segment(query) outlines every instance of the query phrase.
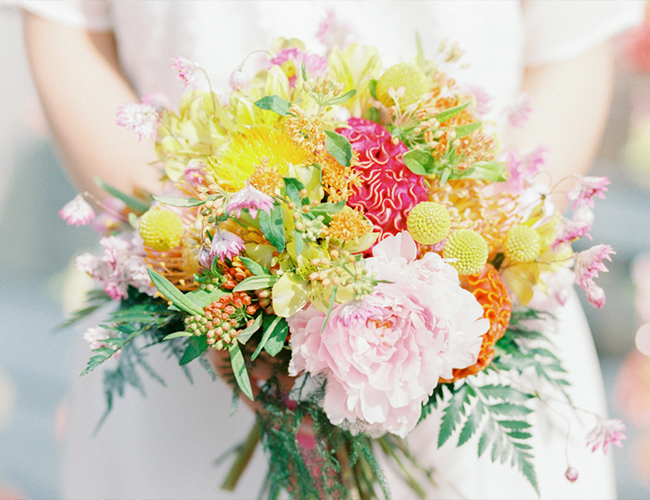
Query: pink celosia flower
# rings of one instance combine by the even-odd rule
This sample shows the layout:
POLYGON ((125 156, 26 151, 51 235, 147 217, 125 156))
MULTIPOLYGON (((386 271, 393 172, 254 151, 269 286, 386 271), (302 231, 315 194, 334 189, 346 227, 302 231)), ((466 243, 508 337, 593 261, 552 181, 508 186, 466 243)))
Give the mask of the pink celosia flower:
POLYGON ((587 436, 587 447, 592 446, 592 452, 594 452, 601 446, 605 455, 610 444, 622 448, 623 446, 621 441, 626 439, 626 435, 622 434, 626 431, 626 427, 621 420, 613 419, 604 420, 599 418, 597 424, 587 436))
POLYGON ((231 73, 229 80, 229 84, 232 91, 240 91, 245 92, 249 89, 250 81, 248 75, 240 69, 237 69, 231 73))
POLYGON ((274 201, 272 197, 248 184, 244 188, 237 192, 230 200, 226 209, 229 214, 239 218, 243 208, 247 208, 252 218, 256 218, 258 210, 263 210, 270 214, 274 201))
POLYGON ((205 164, 198 160, 190 160, 187 165, 184 171, 184 176, 187 183, 194 187, 196 187, 203 184, 204 182, 203 172, 205 171, 205 164))
POLYGON ((523 92, 518 95, 512 106, 507 109, 508 119, 511 126, 519 128, 524 126, 529 117, 529 116, 532 111, 530 95, 526 92, 523 92))
POLYGON ((292 88, 295 86, 297 75, 301 70, 302 63, 304 62, 306 71, 310 76, 315 77, 324 76, 328 70, 327 61, 323 58, 315 54, 308 54, 294 47, 281 49, 269 62, 270 66, 277 65, 282 67, 286 62, 293 61, 295 73, 289 77, 289 83, 292 88))
POLYGON ((567 193, 566 198, 568 201, 573 202, 572 208, 574 211, 577 207, 588 206, 594 209, 594 197, 605 198, 604 193, 608 189, 604 186, 610 185, 610 180, 606 177, 590 177, 586 176, 581 178, 571 190, 567 193))
POLYGON ((200 68, 199 64, 191 61, 180 56, 176 56, 172 59, 173 63, 172 68, 178 71, 177 79, 184 82, 184 87, 185 89, 188 85, 195 89, 196 87, 196 82, 200 68))
POLYGON ((144 137, 151 138, 155 136, 160 122, 160 115, 156 108, 150 104, 145 104, 129 103, 119 107, 117 115, 117 124, 137 133, 140 140, 144 137))
POLYGON ((231 260, 242 251, 245 250, 245 245, 243 239, 237 235, 233 233, 225 231, 217 231, 212 240, 210 251, 210 262, 216 256, 222 260, 228 259, 231 260))
POLYGON ((594 246, 587 250, 577 253, 576 262, 574 267, 575 277, 575 281, 585 292, 593 283, 593 279, 598 276, 599 271, 607 272, 608 271, 605 265, 602 261, 606 259, 611 261, 610 254, 615 254, 611 246, 602 244, 594 246))
POLYGON ((420 202, 427 201, 427 188, 423 176, 415 174, 408 169, 403 160, 403 154, 409 150, 401 141, 393 145, 391 134, 383 127, 371 121, 359 118, 350 118, 347 123, 347 127, 336 130, 348 139, 358 156, 358 164, 354 167, 362 184, 353 187, 354 192, 348 199, 348 206, 360 209, 376 228, 380 228, 382 232, 380 239, 390 234, 395 235, 406 230, 407 215, 414 206, 420 202))
POLYGON ((95 217, 95 213, 90 205, 85 200, 83 196, 79 194, 72 200, 65 205, 59 212, 59 216, 69 225, 76 225, 76 226, 89 224, 95 217))
POLYGON ((142 104, 149 105, 153 106, 158 112, 165 108, 169 108, 169 99, 164 93, 156 91, 152 91, 143 96, 141 100, 142 104))
POLYGON ((324 328, 325 314, 311 305, 288 319, 291 335, 292 357, 288 371, 293 376, 303 371, 325 376, 327 381, 323 407, 333 424, 376 435, 388 432, 404 437, 414 428, 420 417, 421 407, 435 388, 440 377, 451 378, 453 368, 467 367, 476 361, 482 341, 481 337, 489 327, 489 321, 483 318, 483 310, 471 293, 459 287, 457 272, 436 253, 428 253, 416 261, 417 245, 406 231, 395 236, 389 236, 373 248, 374 257, 366 260, 368 271, 384 282, 378 284, 371 295, 358 302, 335 305, 324 328))
POLYGON ((87 329, 83 336, 84 340, 88 342, 91 350, 94 350, 107 347, 116 351, 111 357, 115 359, 119 359, 121 352, 109 343, 101 342, 108 338, 114 338, 117 336, 115 331, 106 329, 101 327, 92 327, 87 329))

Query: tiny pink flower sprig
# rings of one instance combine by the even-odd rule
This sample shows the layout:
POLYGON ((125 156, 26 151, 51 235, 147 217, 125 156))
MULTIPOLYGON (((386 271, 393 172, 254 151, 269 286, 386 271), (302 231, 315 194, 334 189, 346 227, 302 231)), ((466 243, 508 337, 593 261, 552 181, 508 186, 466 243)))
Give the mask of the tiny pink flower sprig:
POLYGON ((606 185, 612 184, 607 177, 594 177, 586 176, 580 178, 573 188, 566 193, 566 200, 572 203, 572 211, 579 207, 588 206, 594 209, 594 198, 597 197, 603 199, 605 198, 604 192, 607 191, 606 185))
POLYGON ((85 200, 83 195, 79 194, 72 200, 65 205, 59 212, 59 216, 69 225, 73 225, 77 226, 84 225, 88 225, 96 216, 94 211, 90 204, 85 200))
POLYGON ((512 127, 521 128, 526 124, 533 109, 531 106, 531 97, 527 92, 523 92, 518 95, 515 101, 506 111, 509 123, 512 127))
POLYGON ((591 447, 591 451, 595 452, 598 448, 602 448, 604 454, 606 454, 610 444, 621 448, 623 447, 622 440, 627 439, 624 433, 627 429, 623 422, 618 419, 606 419, 598 418, 596 426, 591 430, 586 439, 587 446, 591 447))
POLYGON ((270 214, 273 207, 274 201, 272 197, 248 184, 245 187, 232 196, 226 208, 229 215, 233 215, 239 219, 241 212, 244 208, 248 209, 252 218, 255 219, 259 210, 265 211, 270 214))
POLYGON ((117 118, 117 125, 122 126, 137 133, 140 141, 144 137, 149 139, 155 137, 158 127, 162 120, 160 111, 153 104, 139 103, 128 103, 118 107, 117 118))
POLYGON ((189 86, 196 90, 196 84, 198 77, 198 72, 202 70, 201 66, 197 63, 189 60, 180 56, 176 56, 171 59, 173 63, 171 68, 178 72, 177 79, 184 82, 184 89, 189 86))
POLYGON ((605 260, 611 261, 610 255, 617 253, 608 245, 601 244, 594 246, 587 250, 580 252, 576 255, 576 261, 574 267, 575 279, 575 283, 583 289, 587 294, 587 298, 592 305, 599 308, 603 306, 605 302, 605 295, 603 289, 595 284, 594 278, 598 277, 599 271, 608 272, 608 270, 603 262, 605 260))

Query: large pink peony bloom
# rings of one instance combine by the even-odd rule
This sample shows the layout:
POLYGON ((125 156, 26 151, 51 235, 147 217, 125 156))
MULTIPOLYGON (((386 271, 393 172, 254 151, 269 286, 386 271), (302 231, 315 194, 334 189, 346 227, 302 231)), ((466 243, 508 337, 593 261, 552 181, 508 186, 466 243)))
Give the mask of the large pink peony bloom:
POLYGON ((353 148, 358 154, 359 165, 354 167, 362 181, 359 186, 354 187, 354 193, 348 200, 348 206, 362 209, 364 214, 382 233, 380 239, 390 234, 395 235, 406 229, 406 219, 411 209, 420 202, 427 201, 427 188, 423 177, 410 171, 401 157, 409 150, 401 141, 394 145, 391 141, 391 135, 384 127, 368 120, 357 118, 350 118, 347 123, 348 127, 336 130, 348 138, 353 148))
POLYGON ((460 287, 456 271, 436 254, 430 253, 416 261, 416 244, 407 232, 394 236, 390 236, 375 246, 372 258, 367 259, 367 267, 380 280, 390 281, 376 285, 373 293, 360 301, 335 306, 323 331, 324 314, 311 305, 288 319, 291 335, 292 357, 289 368, 290 374, 295 375, 302 371, 324 375, 327 380, 324 409, 332 423, 378 435, 388 432, 404 437, 414 428, 420 417, 421 407, 437 385, 439 378, 452 378, 452 368, 464 368, 475 363, 481 346, 482 336, 489 328, 489 321, 483 318, 483 310, 472 294, 460 287))

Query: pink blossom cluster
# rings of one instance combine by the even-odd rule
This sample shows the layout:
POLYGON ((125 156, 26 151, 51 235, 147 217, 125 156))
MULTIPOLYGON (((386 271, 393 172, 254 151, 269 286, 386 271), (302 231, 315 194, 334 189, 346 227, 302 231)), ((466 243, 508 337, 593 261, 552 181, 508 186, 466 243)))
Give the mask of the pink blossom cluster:
POLYGON ((274 201, 272 197, 248 184, 244 188, 237 192, 230 200, 226 208, 228 213, 238 218, 245 207, 248 210, 252 218, 255 219, 259 210, 265 211, 270 214, 274 201))
POLYGON ((100 327, 92 327, 87 329, 83 336, 84 340, 89 343, 90 350, 94 350, 102 348, 110 348, 116 351, 112 356, 115 359, 119 359, 121 352, 115 349, 115 346, 103 341, 107 339, 116 337, 116 331, 111 330, 100 327))
POLYGON ((626 427, 621 420, 615 419, 606 420, 599 418, 597 424, 587 436, 587 447, 592 446, 592 452, 595 452, 598 448, 602 447, 603 452, 606 454, 610 444, 622 448, 623 446, 621 441, 626 439, 624 432, 626 431, 626 427))
POLYGON ((176 56, 172 59, 173 63, 172 68, 178 72, 177 79, 184 82, 184 88, 189 86, 195 89, 196 87, 196 82, 198 78, 198 73, 201 68, 199 64, 189 60, 180 56, 176 56))
POLYGON ((579 207, 588 206, 594 209, 594 197, 605 199, 604 193, 608 189, 605 187, 611 183, 607 177, 594 177, 586 176, 581 178, 569 192, 568 190, 566 197, 569 202, 572 202, 572 211, 579 207))
POLYGON ((140 141, 143 137, 148 138, 154 138, 161 119, 159 111, 152 104, 137 103, 128 103, 118 108, 117 119, 117 125, 122 126, 137 133, 140 141))
POLYGON ((595 284, 594 280, 598 275, 599 271, 606 272, 608 271, 603 261, 606 259, 611 261, 610 255, 615 253, 610 245, 599 244, 594 246, 587 250, 578 253, 576 257, 576 261, 574 266, 575 282, 586 292, 588 301, 593 305, 600 308, 605 304, 605 294, 603 289, 595 284))
POLYGON ((537 148, 525 154, 521 154, 515 147, 509 149, 505 162, 509 174, 507 183, 514 194, 519 194, 527 188, 531 187, 534 182, 534 178, 541 170, 545 162, 544 156, 546 149, 542 147, 537 148))
POLYGON ((306 72, 312 77, 320 77, 325 76, 328 68, 326 60, 317 54, 309 54, 294 47, 281 49, 270 61, 270 66, 278 65, 282 66, 289 61, 294 61, 296 75, 289 77, 289 83, 292 88, 295 86, 297 75, 301 70, 302 63, 305 63, 306 72))
POLYGON ((529 118, 530 114, 532 111, 530 94, 523 92, 518 95, 513 104, 506 110, 507 112, 508 120, 511 126, 519 128, 523 127, 529 118))
POLYGON ((417 246, 407 231, 394 236, 389 236, 373 248, 373 257, 366 260, 367 269, 380 281, 372 293, 359 301, 335 305, 325 325, 325 314, 311 305, 288 319, 291 335, 292 358, 288 369, 291 376, 304 371, 325 376, 327 380, 323 408, 333 424, 377 435, 388 432, 404 437, 413 429, 419 420, 422 406, 437 385, 439 378, 451 378, 453 368, 464 368, 476 362, 483 336, 489 327, 489 321, 483 318, 483 310, 472 294, 460 287, 457 272, 437 254, 429 253, 417 261, 417 246))
POLYGON ((337 47, 341 49, 345 48, 351 42, 352 34, 352 30, 349 25, 343 23, 337 18, 333 9, 329 9, 324 20, 319 24, 316 36, 320 43, 325 46, 328 53, 334 48, 337 47))
POLYGON ((201 266, 208 269, 211 267, 213 259, 217 257, 223 261, 227 259, 231 260, 245 249, 245 245, 243 239, 239 236, 233 233, 225 231, 217 231, 212 240, 210 248, 204 247, 199 251, 198 260, 201 266))
POLYGON ((559 227, 552 245, 552 249, 556 252, 561 245, 570 243, 583 237, 588 237, 591 241, 592 237, 588 233, 591 229, 593 223, 594 217, 593 213, 590 208, 585 206, 580 208, 574 212, 572 219, 562 218, 560 222, 559 227))
POLYGON ((89 253, 85 253, 76 258, 76 268, 87 273, 102 285, 105 292, 114 300, 120 300, 126 298, 128 293, 128 286, 132 286, 141 292, 153 296, 156 291, 150 280, 147 270, 147 266, 144 259, 145 253, 142 240, 136 232, 131 235, 119 236, 109 236, 101 239, 100 243, 104 248, 104 255, 100 257, 89 253))
POLYGON ((91 206, 86 202, 82 194, 79 194, 72 200, 65 205, 59 212, 59 216, 69 225, 75 225, 77 226, 89 224, 95 217, 95 213, 91 206))

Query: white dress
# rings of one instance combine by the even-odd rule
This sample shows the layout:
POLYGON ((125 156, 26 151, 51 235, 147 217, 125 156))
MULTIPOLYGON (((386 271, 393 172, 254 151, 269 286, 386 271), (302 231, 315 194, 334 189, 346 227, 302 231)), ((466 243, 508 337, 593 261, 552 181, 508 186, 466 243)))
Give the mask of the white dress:
MULTIPOLYGON (((552 62, 578 55, 639 21, 643 2, 529 1, 352 2, 198 1, 200 2, 25 2, 26 8, 64 24, 96 30, 115 30, 121 64, 138 94, 161 90, 177 102, 183 87, 169 67, 171 57, 178 55, 200 63, 209 73, 214 87, 226 92, 229 75, 251 51, 266 48, 276 36, 297 37, 315 51, 321 50, 315 31, 330 9, 351 30, 351 41, 378 45, 385 67, 415 54, 415 31, 420 34, 426 54, 432 56, 443 39, 460 42, 468 66, 455 75, 458 81, 483 87, 493 98, 493 110, 504 109, 517 94, 525 66, 552 62)), ((246 435, 254 418, 243 405, 231 416, 231 390, 221 382, 212 383, 199 366, 193 370, 195 383, 190 386, 174 362, 152 352, 150 361, 167 382, 167 388, 148 380, 146 399, 133 389, 115 403, 113 411, 96 438, 90 436, 104 408, 101 373, 95 373, 80 379, 72 401, 64 459, 64 498, 256 498, 265 470, 265 458, 258 450, 237 491, 231 494, 218 489, 227 467, 214 468, 211 461, 246 435)), ((436 445, 439 416, 434 414, 416 429, 409 440, 421 463, 437 468, 439 487, 431 491, 430 498, 538 498, 519 472, 506 465, 492 464, 486 454, 477 461, 475 439, 456 450, 453 439, 438 451, 436 445)), ((581 473, 575 484, 564 479, 566 422, 562 418, 542 416, 535 423, 535 461, 542 498, 615 498, 612 458, 591 454, 584 445, 584 436, 594 421, 583 418, 583 426, 564 408, 572 423, 568 454, 572 465, 581 473)), ((604 415, 606 411, 601 375, 591 336, 575 294, 562 312, 555 339, 573 385, 571 392, 576 405, 604 415)), ((414 497, 388 472, 388 478, 396 500, 414 497)), ((254 58, 244 68, 251 76, 256 70, 254 58)))

